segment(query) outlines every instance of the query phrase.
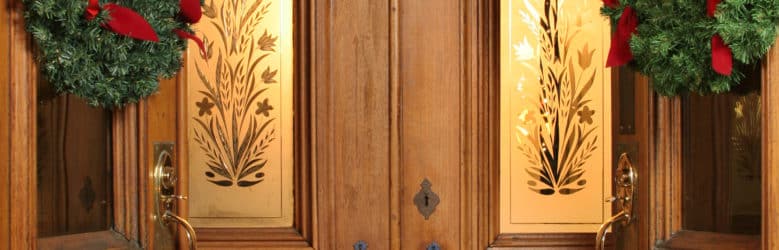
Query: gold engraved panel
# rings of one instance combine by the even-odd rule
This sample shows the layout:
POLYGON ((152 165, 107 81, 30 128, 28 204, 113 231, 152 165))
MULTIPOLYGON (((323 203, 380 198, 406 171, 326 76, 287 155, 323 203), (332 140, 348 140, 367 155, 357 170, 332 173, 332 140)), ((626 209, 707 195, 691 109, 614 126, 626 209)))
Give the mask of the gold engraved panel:
POLYGON ((610 27, 606 19, 599 15, 601 0, 501 0, 501 183, 501 233, 545 232, 596 232, 599 225, 611 214, 610 205, 604 202, 611 190, 611 108, 610 70, 604 67, 609 46, 610 27))
POLYGON ((292 225, 293 208, 292 97, 292 11, 291 0, 206 0, 203 19, 193 29, 205 42, 206 54, 199 53, 195 44, 191 42, 187 57, 189 168, 189 218, 196 227, 284 227, 292 225))

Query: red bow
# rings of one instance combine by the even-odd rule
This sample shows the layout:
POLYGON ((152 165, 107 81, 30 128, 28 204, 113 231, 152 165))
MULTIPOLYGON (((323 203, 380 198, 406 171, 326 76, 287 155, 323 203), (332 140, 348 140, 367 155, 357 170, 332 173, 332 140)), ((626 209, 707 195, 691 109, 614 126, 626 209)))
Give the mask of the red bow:
MULTIPOLYGON (((621 66, 627 63, 633 59, 633 55, 630 48, 630 40, 637 29, 638 23, 638 18, 636 13, 630 6, 626 6, 617 24, 616 32, 612 35, 611 46, 606 64, 606 67, 621 66)), ((609 4, 616 5, 616 0, 603 0, 605 5, 611 7, 609 4)))
MULTIPOLYGON (((180 8, 182 17, 189 23, 198 23, 202 16, 202 11, 201 6, 199 0, 180 0, 180 8)), ((175 29, 174 31, 180 38, 185 39, 189 39, 195 42, 199 48, 201 53, 201 56, 206 57, 206 52, 205 47, 202 40, 195 35, 180 29, 175 29)))
POLYGON ((613 9, 614 8, 618 7, 618 0, 603 0, 604 5, 608 7, 613 9))
MULTIPOLYGON (((717 34, 712 36, 711 43, 712 67, 714 71, 722 75, 731 76, 733 65, 732 67, 733 56, 731 50, 721 37, 717 34)), ((707 0, 707 13, 709 17, 714 17, 717 5, 721 0, 707 0)))
POLYGON ((86 10, 86 19, 91 21, 96 17, 101 10, 109 11, 110 20, 100 25, 115 33, 136 39, 157 42, 160 40, 154 30, 148 22, 140 15, 131 9, 112 3, 105 4, 101 7, 98 2, 98 0, 90 0, 86 10))

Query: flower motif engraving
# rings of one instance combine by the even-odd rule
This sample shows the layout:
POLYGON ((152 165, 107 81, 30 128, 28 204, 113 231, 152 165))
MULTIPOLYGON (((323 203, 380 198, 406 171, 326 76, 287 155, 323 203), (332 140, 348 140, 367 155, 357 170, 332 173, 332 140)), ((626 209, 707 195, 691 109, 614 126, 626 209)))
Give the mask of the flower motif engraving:
MULTIPOLYGON (((515 59, 519 62, 518 67, 529 70, 527 78, 538 79, 539 90, 536 97, 527 97, 533 108, 525 109, 516 114, 517 121, 513 135, 518 143, 518 150, 528 162, 523 167, 529 179, 525 182, 529 190, 542 195, 572 195, 586 188, 587 181, 585 177, 587 162, 595 153, 598 148, 598 135, 596 131, 600 125, 594 123, 593 117, 595 113, 587 104, 593 101, 589 94, 599 70, 593 63, 595 51, 585 42, 578 50, 572 47, 582 26, 578 18, 572 25, 560 20, 560 10, 564 0, 544 0, 541 13, 528 1, 524 1, 524 9, 520 10, 520 19, 532 31, 527 35, 536 35, 531 38, 525 37, 517 44, 513 45, 515 59), (539 42, 537 46, 530 43, 531 39, 539 42)), ((526 98, 524 79, 526 75, 522 75, 516 89, 521 93, 520 99, 526 98)))
POLYGON ((214 103, 210 103, 208 99, 204 97, 202 101, 200 102, 196 102, 196 106, 197 105, 199 109, 198 114, 198 116, 211 115, 212 115, 212 109, 215 105, 214 103))
POLYGON ((594 110, 590 110, 588 106, 583 106, 585 107, 578 111, 577 110, 577 114, 580 118, 578 123, 582 123, 593 124, 593 120, 592 117, 595 113, 595 111, 594 110))
POLYGON ((218 1, 217 6, 211 1, 203 7, 205 17, 215 19, 204 23, 215 30, 210 37, 203 36, 207 47, 207 58, 196 62, 195 68, 202 87, 197 93, 203 96, 203 100, 195 103, 198 115, 194 120, 193 139, 205 157, 204 163, 207 170, 202 172, 206 181, 222 187, 252 187, 265 180, 266 174, 263 170, 273 162, 267 151, 277 136, 273 125, 277 118, 272 116, 272 96, 266 96, 278 86, 269 86, 264 84, 277 83, 278 65, 274 64, 272 59, 277 53, 275 48, 278 37, 265 28, 259 36, 263 21, 270 10, 272 2, 266 0, 246 1, 218 1), (205 73, 205 69, 212 70, 209 75, 205 73), (255 104, 257 109, 252 112, 255 104), (209 60, 213 57, 217 60, 209 60))
POLYGON ((259 102, 257 103, 258 107, 256 111, 254 112, 257 114, 262 114, 267 117, 271 116, 270 115, 269 111, 273 110, 273 105, 272 107, 269 103, 269 101, 266 97, 263 102, 259 102))

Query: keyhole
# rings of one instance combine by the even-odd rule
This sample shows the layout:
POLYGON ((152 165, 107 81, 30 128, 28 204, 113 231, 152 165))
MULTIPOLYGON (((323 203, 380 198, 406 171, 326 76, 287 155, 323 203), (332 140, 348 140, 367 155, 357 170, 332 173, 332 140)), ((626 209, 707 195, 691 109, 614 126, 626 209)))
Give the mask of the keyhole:
POLYGON ((425 203, 425 207, 429 207, 429 197, 427 193, 426 192, 424 197, 425 203))

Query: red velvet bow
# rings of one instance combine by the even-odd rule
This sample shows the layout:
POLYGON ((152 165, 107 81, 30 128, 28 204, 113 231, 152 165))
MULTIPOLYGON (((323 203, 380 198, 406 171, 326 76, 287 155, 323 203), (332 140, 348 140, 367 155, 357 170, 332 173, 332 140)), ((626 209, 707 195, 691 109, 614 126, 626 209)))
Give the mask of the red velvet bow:
POLYGON ((92 21, 98 14, 102 10, 108 11, 110 16, 109 20, 101 25, 115 33, 136 39, 148 41, 158 42, 159 40, 156 33, 149 23, 140 15, 131 9, 112 3, 105 4, 101 7, 98 2, 98 0, 90 0, 86 10, 86 19, 92 21))
MULTIPOLYGON (((721 75, 725 75, 727 76, 731 75, 733 66, 733 56, 731 50, 721 37, 717 34, 712 36, 711 43, 712 65, 713 70, 721 75)), ((707 13, 709 17, 714 17, 717 5, 721 0, 707 0, 707 13)))
MULTIPOLYGON (((189 23, 198 23, 202 16, 202 11, 201 6, 199 0, 180 0, 180 8, 182 17, 189 23)), ((195 35, 180 29, 175 29, 174 31, 180 38, 185 39, 189 39, 195 42, 199 48, 201 53, 201 56, 206 57, 206 52, 205 47, 203 41, 195 35)))
MULTIPOLYGON (((616 32, 613 35, 611 41, 611 46, 606 64, 606 67, 621 66, 627 63, 633 59, 633 55, 630 48, 630 40, 637 29, 638 23, 638 18, 636 13, 630 6, 626 6, 617 24, 616 32)), ((611 7, 610 3, 616 6, 616 0, 603 0, 605 5, 611 7)))

